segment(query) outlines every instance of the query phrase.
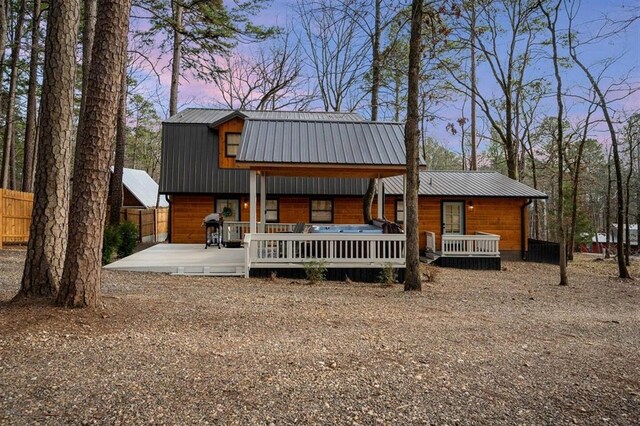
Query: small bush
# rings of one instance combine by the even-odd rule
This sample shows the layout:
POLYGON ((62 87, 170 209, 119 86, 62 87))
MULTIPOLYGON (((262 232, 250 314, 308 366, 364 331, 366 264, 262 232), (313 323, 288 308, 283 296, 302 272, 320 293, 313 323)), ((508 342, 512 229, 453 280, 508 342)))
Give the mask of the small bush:
POLYGON ((120 237, 120 243, 117 250, 118 254, 120 258, 126 257, 132 254, 138 242, 138 227, 132 222, 127 221, 120 224, 118 230, 120 237))
POLYGON ((327 274, 326 261, 317 259, 304 263, 304 269, 307 280, 312 284, 326 280, 326 272, 327 274))
POLYGON ((393 267, 391 263, 386 263, 380 272, 378 278, 380 283, 384 285, 390 286, 397 282, 397 272, 393 267))
POLYGON ((119 249, 121 243, 121 239, 118 227, 110 226, 106 226, 104 231, 103 238, 102 263, 104 265, 109 264, 112 260, 114 252, 119 249))

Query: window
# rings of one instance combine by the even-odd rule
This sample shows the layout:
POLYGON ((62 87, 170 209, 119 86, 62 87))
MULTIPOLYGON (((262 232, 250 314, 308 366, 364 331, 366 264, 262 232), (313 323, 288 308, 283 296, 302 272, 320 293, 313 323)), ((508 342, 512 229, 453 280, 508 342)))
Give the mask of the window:
POLYGON ((315 223, 333 223, 333 200, 315 200, 311 200, 310 213, 310 222, 315 223))
POLYGON ((228 157, 236 157, 238 152, 240 141, 241 133, 225 133, 225 155, 228 157))
POLYGON ((396 199, 398 200, 395 200, 395 222, 401 224, 405 223, 404 222, 404 200, 400 199, 396 199))
POLYGON ((276 199, 267 199, 266 202, 265 210, 266 210, 265 216, 266 218, 266 222, 277 223, 278 221, 278 200, 276 199))
POLYGON ((229 221, 240 221, 240 199, 216 199, 215 211, 223 215, 224 220, 229 221))

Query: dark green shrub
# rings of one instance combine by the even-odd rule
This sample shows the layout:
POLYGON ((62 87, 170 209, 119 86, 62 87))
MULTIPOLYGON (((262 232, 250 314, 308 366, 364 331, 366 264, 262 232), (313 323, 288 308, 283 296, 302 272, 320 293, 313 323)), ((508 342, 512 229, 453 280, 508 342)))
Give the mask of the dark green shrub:
POLYGON ((384 267, 381 270, 378 276, 379 282, 384 285, 391 286, 397 282, 397 273, 392 264, 390 263, 385 263, 384 267))
POLYGON ((138 242, 138 227, 132 222, 127 221, 120 224, 118 228, 120 239, 120 243, 117 250, 118 254, 120 258, 126 257, 132 254, 138 242))
POLYGON ((118 249, 121 243, 119 228, 107 225, 105 228, 103 237, 102 264, 105 265, 111 262, 113 257, 114 252, 118 249))
POLYGON ((310 284, 314 284, 320 282, 325 281, 327 272, 326 263, 324 260, 319 259, 315 259, 304 263, 304 269, 306 277, 310 284))

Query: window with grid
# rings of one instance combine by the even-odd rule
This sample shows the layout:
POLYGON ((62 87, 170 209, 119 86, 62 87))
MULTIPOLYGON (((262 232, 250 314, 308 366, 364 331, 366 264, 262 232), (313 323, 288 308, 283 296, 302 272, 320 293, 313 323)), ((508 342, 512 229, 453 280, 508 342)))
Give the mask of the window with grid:
POLYGON ((266 222, 277 223, 278 221, 278 200, 276 199, 267 199, 265 208, 266 212, 265 211, 266 222))
POLYGON ((315 223, 333 223, 333 200, 321 199, 323 200, 311 200, 310 218, 310 222, 315 223))
POLYGON ((400 224, 404 223, 404 201, 400 199, 395 201, 395 222, 400 224))
POLYGON ((239 133, 225 133, 225 155, 228 157, 236 157, 238 152, 240 142, 240 138, 241 134, 239 133))

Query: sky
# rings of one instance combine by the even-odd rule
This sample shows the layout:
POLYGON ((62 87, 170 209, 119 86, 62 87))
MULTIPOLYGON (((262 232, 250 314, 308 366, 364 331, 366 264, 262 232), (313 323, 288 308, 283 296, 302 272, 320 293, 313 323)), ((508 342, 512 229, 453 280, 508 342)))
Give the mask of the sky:
MULTIPOLYGON (((598 73, 602 67, 599 61, 616 56, 618 61, 608 69, 607 74, 612 82, 626 75, 636 86, 640 86, 640 21, 636 23, 624 32, 599 43, 591 45, 581 51, 581 56, 593 72, 598 73)), ((629 8, 640 8, 640 0, 583 0, 576 19, 576 27, 586 37, 598 28, 602 19, 606 16, 616 18, 629 17, 629 8)), ((203 82, 185 75, 181 81, 180 92, 180 108, 195 107, 219 106, 220 95, 213 84, 203 82)), ((446 131, 446 122, 453 122, 460 116, 463 105, 461 99, 450 99, 440 107, 441 120, 429 123, 427 133, 451 150, 459 152, 459 136, 453 136, 446 131)), ((261 12, 254 21, 259 24, 284 26, 296 24, 294 8, 295 0, 274 0, 269 7, 261 12)), ((157 68, 162 71, 159 80, 152 78, 145 82, 146 90, 152 90, 158 94, 158 103, 163 104, 161 109, 166 115, 170 80, 169 57, 162 57, 157 68)), ((588 83, 579 68, 573 67, 563 70, 564 85, 569 93, 580 93, 588 83)), ((480 65, 478 71, 479 91, 498 93, 497 87, 494 83, 487 67, 480 65)), ((567 98, 568 119, 572 121, 579 121, 586 111, 586 107, 584 103, 575 99, 567 98)), ((640 91, 612 105, 618 111, 640 110, 640 91)), ((552 63, 548 60, 543 60, 531 71, 537 75, 552 79, 552 63)), ((554 99, 550 99, 542 104, 541 112, 548 115, 556 114, 554 99)), ((597 125, 593 132, 593 136, 599 138, 606 144, 608 139, 605 126, 597 125)), ((566 21, 561 19, 558 25, 561 29, 566 29, 566 21)), ((243 46, 240 48, 249 51, 256 46, 243 46)), ((314 108, 321 109, 319 102, 314 108)), ((367 111, 362 111, 364 116, 368 115, 367 111)), ((464 116, 470 116, 468 110, 464 116)), ((139 22, 134 25, 145 25, 139 22)))

